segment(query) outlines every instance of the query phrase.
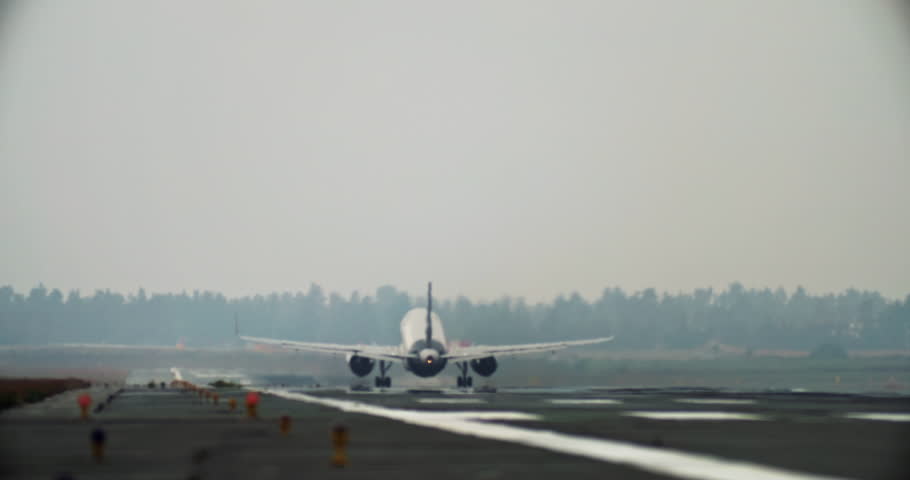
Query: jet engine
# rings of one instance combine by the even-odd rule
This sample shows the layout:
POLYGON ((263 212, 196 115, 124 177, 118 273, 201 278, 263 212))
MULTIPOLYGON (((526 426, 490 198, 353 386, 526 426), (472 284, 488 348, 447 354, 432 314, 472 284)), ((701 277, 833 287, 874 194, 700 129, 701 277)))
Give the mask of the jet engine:
POLYGON ((485 377, 491 376, 496 371, 498 364, 494 357, 491 356, 478 359, 471 360, 470 365, 473 371, 479 375, 485 377))
POLYGON ((434 349, 426 348, 419 351, 418 355, 422 363, 429 365, 439 360, 439 352, 434 349))
POLYGON ((375 364, 375 360, 369 358, 353 355, 348 360, 349 367, 353 373, 359 377, 363 377, 370 374, 374 368, 375 364))

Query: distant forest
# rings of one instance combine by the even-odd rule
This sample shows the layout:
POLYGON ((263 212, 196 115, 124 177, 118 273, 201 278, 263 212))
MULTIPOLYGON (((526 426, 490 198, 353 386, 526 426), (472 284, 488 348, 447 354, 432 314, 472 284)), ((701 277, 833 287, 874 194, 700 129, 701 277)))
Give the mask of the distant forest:
MULTIPOLYGON (((434 309, 442 316, 449 340, 458 339, 480 344, 517 343, 615 335, 614 349, 696 348, 714 342, 758 349, 810 349, 827 342, 855 349, 907 349, 910 342, 910 296, 893 302, 874 292, 849 289, 839 294, 810 295, 801 287, 789 293, 782 289, 747 289, 735 282, 724 290, 698 289, 691 293, 667 294, 648 289, 629 294, 618 288, 607 288, 591 303, 577 294, 561 296, 548 303, 529 303, 518 297, 478 303, 462 297, 451 300, 434 299, 434 309)), ((87 297, 74 290, 66 294, 40 285, 24 295, 9 287, 0 287, 0 343, 37 345, 69 342, 168 345, 184 342, 189 346, 215 346, 235 343, 233 321, 236 316, 243 334, 312 341, 399 344, 398 321, 409 308, 425 305, 425 297, 413 297, 391 286, 379 287, 373 295, 327 293, 316 284, 306 291, 231 298, 209 291, 149 295, 142 289, 127 295, 100 289, 87 297)))

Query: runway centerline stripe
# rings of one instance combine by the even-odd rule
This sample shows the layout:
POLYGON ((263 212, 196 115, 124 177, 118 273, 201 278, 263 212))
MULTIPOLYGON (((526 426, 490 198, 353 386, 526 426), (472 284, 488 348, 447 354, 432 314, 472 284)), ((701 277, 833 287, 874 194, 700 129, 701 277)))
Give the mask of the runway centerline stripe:
POLYGON ((792 471, 741 461, 723 459, 706 455, 638 445, 605 439, 575 436, 552 431, 527 429, 516 426, 476 421, 486 419, 540 419, 535 415, 518 412, 434 412, 385 408, 360 402, 313 396, 281 389, 267 389, 263 392, 282 398, 329 406, 346 412, 359 413, 391 419, 414 425, 437 429, 464 435, 515 443, 565 454, 580 456, 607 462, 625 465, 656 473, 687 479, 710 480, 831 480, 838 478, 792 471))

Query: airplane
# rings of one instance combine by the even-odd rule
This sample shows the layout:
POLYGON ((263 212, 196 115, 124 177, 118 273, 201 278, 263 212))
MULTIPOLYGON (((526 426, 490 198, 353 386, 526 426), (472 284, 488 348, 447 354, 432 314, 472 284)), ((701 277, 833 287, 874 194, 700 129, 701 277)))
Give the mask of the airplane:
POLYGON ((569 341, 515 345, 485 346, 471 346, 461 347, 447 343, 440 317, 432 311, 432 281, 428 285, 427 308, 414 308, 406 313, 400 323, 402 344, 398 346, 348 345, 283 340, 239 335, 239 329, 235 320, 235 332, 240 339, 256 344, 273 345, 293 350, 345 355, 347 364, 354 375, 363 378, 372 372, 378 360, 380 375, 375 377, 375 388, 391 388, 391 378, 386 374, 394 362, 401 362, 406 370, 419 377, 432 377, 443 371, 449 361, 453 362, 460 372, 457 383, 458 388, 471 388, 474 380, 468 374, 468 366, 481 377, 489 377, 497 370, 498 364, 495 355, 513 355, 549 352, 573 346, 594 344, 611 341, 613 337, 606 337, 569 341))

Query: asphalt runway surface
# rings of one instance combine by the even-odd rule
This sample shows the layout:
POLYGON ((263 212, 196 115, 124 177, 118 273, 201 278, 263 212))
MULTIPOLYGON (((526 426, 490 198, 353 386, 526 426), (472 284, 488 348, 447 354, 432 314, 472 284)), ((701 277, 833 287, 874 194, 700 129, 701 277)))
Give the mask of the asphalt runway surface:
MULTIPOLYGON (((411 393, 403 389, 367 392, 288 386, 263 386, 257 419, 248 419, 243 407, 246 389, 221 389, 217 406, 190 391, 141 387, 94 389, 89 393, 104 406, 87 421, 80 420, 75 400, 79 392, 69 392, 41 403, 4 412, 0 418, 0 478, 58 478, 65 472, 73 478, 184 478, 241 479, 326 478, 551 478, 566 475, 576 478, 652 479, 657 478, 774 478, 807 480, 817 478, 910 479, 910 397, 893 395, 851 395, 804 392, 736 392, 700 389, 509 389, 494 393, 438 392, 411 393), (331 430, 341 424, 349 431, 348 464, 342 468, 332 466, 331 430), (103 428, 107 438, 103 461, 98 462, 91 456, 90 435, 94 428, 103 428), (279 430, 280 416, 291 417, 291 430, 285 435, 279 430), (235 411, 228 409, 229 398, 239 401, 235 411)), ((205 372, 199 379, 189 370, 182 372, 185 379, 200 384, 214 372, 205 372)), ((130 375, 137 382, 162 373, 130 375)))

